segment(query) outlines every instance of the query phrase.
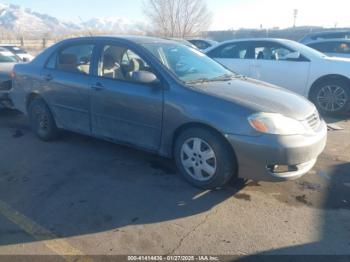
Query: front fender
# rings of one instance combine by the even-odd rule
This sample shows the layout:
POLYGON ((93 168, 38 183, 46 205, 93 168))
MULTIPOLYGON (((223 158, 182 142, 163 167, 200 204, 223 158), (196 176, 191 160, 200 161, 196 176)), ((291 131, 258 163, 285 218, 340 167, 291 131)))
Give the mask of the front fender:
POLYGON ((166 156, 171 156, 174 137, 177 131, 186 125, 198 124, 207 126, 217 131, 223 135, 228 134, 251 136, 256 136, 260 135, 249 125, 247 118, 254 112, 249 109, 227 101, 184 87, 176 89, 178 90, 165 91, 164 100, 164 111, 162 131, 162 136, 160 150, 159 154, 166 156))

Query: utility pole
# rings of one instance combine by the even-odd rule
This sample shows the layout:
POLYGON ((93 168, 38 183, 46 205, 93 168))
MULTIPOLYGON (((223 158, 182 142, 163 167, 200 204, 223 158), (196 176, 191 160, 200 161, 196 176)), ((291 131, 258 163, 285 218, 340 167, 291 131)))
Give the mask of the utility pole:
POLYGON ((293 25, 294 29, 296 27, 296 23, 298 15, 298 9, 294 9, 293 12, 294 21, 293 25))

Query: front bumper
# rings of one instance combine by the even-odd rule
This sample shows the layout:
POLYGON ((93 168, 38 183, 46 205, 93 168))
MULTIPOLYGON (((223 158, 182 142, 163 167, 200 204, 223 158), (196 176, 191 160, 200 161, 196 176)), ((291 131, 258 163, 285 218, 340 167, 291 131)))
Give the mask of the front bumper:
POLYGON ((309 172, 314 166, 317 160, 318 156, 322 153, 325 148, 327 140, 327 127, 324 121, 323 121, 313 135, 298 135, 288 136, 262 135, 257 137, 233 135, 226 135, 226 137, 235 151, 237 159, 240 178, 249 179, 259 181, 283 181, 297 179, 309 172), (271 166, 282 166, 291 167, 287 172, 273 172, 271 166))

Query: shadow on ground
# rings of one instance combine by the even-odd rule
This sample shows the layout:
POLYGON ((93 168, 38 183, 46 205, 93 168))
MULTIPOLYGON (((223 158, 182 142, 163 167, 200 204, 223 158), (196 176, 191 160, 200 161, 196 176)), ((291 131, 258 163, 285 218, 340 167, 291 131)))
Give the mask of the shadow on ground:
POLYGON ((350 113, 348 114, 337 117, 335 117, 323 116, 325 120, 328 124, 335 124, 341 121, 348 121, 350 118, 350 113))
MULTIPOLYGON (((208 211, 220 203, 231 197, 244 186, 244 182, 240 181, 220 191, 214 192, 198 190, 187 184, 177 173, 173 163, 169 160, 124 147, 74 134, 67 134, 59 141, 52 143, 43 143, 34 138, 22 116, 15 112, 9 112, 0 124, 0 139, 7 150, 0 150, 0 158, 3 162, 0 166, 0 200, 32 221, 51 232, 59 238, 84 235, 112 230, 117 230, 128 225, 137 225, 157 223, 191 216, 208 211)), ((8 245, 35 241, 23 231, 7 222, 3 222, 3 227, 0 219, 0 245, 8 245)), ((41 240, 45 239, 44 235, 41 240)))

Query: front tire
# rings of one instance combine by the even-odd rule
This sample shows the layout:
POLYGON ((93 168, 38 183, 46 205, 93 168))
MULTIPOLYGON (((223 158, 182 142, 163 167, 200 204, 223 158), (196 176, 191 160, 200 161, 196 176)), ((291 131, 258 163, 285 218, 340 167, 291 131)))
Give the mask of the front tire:
POLYGON ((324 81, 323 81, 315 86, 311 91, 310 95, 310 99, 316 106, 321 114, 325 115, 336 116, 342 115, 348 113, 350 109, 350 86, 348 82, 344 80, 340 79, 329 79, 324 81))
POLYGON ((233 177, 237 175, 237 162, 232 150, 224 139, 216 133, 208 129, 202 128, 190 128, 181 133, 178 137, 175 143, 174 154, 175 161, 179 171, 188 182, 196 187, 207 189, 214 189, 222 187, 230 181, 233 177))
POLYGON ((31 127, 32 131, 43 141, 51 141, 56 139, 59 135, 59 131, 56 125, 55 121, 51 112, 45 101, 39 98, 35 98, 30 104, 28 109, 28 113, 31 127))

